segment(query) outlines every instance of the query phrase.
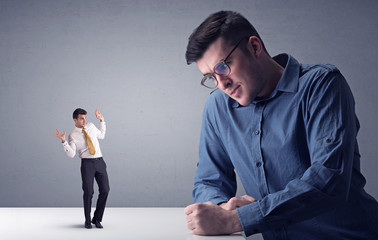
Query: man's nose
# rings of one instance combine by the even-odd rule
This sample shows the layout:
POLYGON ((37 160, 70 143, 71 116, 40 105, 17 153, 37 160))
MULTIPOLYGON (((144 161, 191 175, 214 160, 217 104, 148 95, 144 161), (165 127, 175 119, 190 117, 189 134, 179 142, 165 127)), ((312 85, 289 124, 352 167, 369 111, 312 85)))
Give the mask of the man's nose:
POLYGON ((223 90, 227 89, 228 88, 232 85, 232 80, 227 76, 223 76, 217 75, 218 87, 219 88, 223 90))

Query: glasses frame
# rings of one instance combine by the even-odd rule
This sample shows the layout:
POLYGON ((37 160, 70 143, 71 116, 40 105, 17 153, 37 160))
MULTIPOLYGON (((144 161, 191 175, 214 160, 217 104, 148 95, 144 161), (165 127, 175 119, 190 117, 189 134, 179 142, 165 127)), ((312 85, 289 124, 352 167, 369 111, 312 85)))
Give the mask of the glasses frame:
POLYGON ((201 81, 201 85, 205 87, 210 89, 214 89, 217 88, 218 84, 218 79, 213 75, 216 74, 220 76, 227 76, 231 73, 231 69, 229 65, 226 62, 231 55, 234 51, 239 45, 244 38, 243 38, 238 41, 238 42, 232 49, 226 57, 218 62, 214 67, 213 69, 213 73, 211 73, 205 74, 201 81), (229 70, 227 74, 225 74, 217 73, 216 70, 217 66, 221 65, 221 64, 226 66, 228 70, 229 70), (215 87, 210 87, 205 84, 206 81, 210 79, 213 80, 215 83, 215 87))

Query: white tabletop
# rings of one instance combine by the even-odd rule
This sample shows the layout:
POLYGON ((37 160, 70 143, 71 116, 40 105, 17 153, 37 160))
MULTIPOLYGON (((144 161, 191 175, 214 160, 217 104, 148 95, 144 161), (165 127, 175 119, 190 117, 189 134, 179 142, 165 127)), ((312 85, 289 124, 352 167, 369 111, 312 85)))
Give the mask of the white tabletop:
MULTIPOLYGON (((0 239, 8 240, 33 239, 65 240, 74 239, 84 240, 89 239, 94 240, 98 239, 105 240, 117 239, 128 240, 126 239, 138 240, 152 239, 161 240, 240 240, 244 239, 240 233, 226 236, 213 236, 209 237, 193 235, 186 227, 184 208, 113 208, 107 207, 102 222, 104 229, 96 229, 93 224, 93 229, 84 229, 84 219, 83 208, 0 208, 0 239)), ((262 239, 260 237, 252 239, 262 239)))

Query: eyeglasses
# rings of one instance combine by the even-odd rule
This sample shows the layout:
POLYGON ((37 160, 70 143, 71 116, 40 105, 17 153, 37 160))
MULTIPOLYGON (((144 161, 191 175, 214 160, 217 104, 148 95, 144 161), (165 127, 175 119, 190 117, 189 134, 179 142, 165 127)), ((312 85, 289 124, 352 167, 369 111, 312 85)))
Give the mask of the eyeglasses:
POLYGON ((222 76, 226 76, 230 74, 231 73, 231 69, 229 65, 227 64, 227 60, 233 52, 238 46, 243 39, 241 39, 234 47, 227 56, 214 66, 213 71, 213 73, 205 74, 201 81, 201 85, 211 89, 215 89, 218 85, 218 81, 214 75, 215 74, 222 76))

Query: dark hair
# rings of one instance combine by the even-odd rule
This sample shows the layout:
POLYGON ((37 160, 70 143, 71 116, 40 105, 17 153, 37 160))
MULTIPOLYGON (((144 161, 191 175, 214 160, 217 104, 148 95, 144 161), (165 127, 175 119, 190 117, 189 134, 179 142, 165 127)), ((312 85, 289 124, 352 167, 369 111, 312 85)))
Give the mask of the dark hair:
POLYGON ((77 108, 73 113, 73 119, 77 119, 79 114, 84 115, 88 114, 87 113, 87 111, 83 109, 79 108, 77 108))
POLYGON ((236 12, 230 11, 220 11, 212 14, 203 21, 193 32, 190 36, 186 52, 186 60, 188 65, 196 61, 201 58, 204 53, 211 44, 220 37, 224 39, 228 45, 234 45, 244 37, 256 36, 261 40, 264 50, 267 53, 265 46, 259 35, 256 30, 250 22, 240 14, 236 12))

